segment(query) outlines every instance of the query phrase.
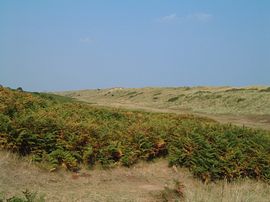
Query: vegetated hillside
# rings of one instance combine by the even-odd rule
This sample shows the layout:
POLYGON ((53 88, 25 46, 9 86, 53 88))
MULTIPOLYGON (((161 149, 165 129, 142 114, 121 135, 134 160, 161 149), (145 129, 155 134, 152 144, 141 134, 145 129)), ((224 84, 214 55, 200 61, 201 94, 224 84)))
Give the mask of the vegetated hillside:
POLYGON ((213 114, 224 114, 247 115, 270 115, 270 87, 244 87, 240 88, 228 87, 180 87, 176 88, 140 88, 136 89, 122 88, 88 90, 60 92, 59 94, 89 102, 106 105, 113 105, 117 104, 122 105, 130 105, 135 104, 136 106, 156 108, 157 109, 169 109, 187 112, 195 112, 213 114))
POLYGON ((63 166, 71 170, 77 170, 83 164, 90 166, 100 164, 105 167, 117 165, 129 166, 141 160, 149 161, 159 157, 167 157, 169 165, 177 165, 188 168, 195 176, 205 181, 224 179, 230 180, 241 177, 248 177, 270 181, 270 132, 221 124, 209 119, 186 115, 151 113, 110 109, 93 107, 84 103, 79 103, 63 97, 45 94, 20 92, 0 87, 0 148, 18 153, 22 155, 31 155, 34 161, 43 162, 48 162, 52 168, 63 166))

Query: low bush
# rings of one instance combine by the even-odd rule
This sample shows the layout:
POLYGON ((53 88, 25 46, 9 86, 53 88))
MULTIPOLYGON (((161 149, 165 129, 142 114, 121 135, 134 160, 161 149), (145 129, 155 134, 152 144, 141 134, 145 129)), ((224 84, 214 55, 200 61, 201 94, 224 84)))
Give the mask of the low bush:
POLYGON ((260 92, 270 92, 270 87, 266 87, 268 88, 262 89, 261 88, 260 92))
POLYGON ((174 102, 178 100, 179 98, 179 96, 175 97, 173 97, 168 99, 168 102, 174 102))
POLYGON ((37 192, 30 192, 30 191, 26 189, 26 190, 22 192, 23 196, 15 195, 11 197, 7 198, 6 196, 5 198, 5 195, 0 193, 0 202, 45 202, 45 198, 44 195, 38 195, 37 192))

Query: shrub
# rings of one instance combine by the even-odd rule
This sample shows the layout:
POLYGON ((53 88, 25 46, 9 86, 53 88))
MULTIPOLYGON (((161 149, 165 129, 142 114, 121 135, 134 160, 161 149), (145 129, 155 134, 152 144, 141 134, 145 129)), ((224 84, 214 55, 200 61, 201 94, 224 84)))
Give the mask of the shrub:
POLYGON ((169 99, 168 98, 168 102, 174 102, 178 100, 179 98, 179 96, 175 97, 173 97, 169 99))
POLYGON ((226 179, 230 180, 241 177, 259 178, 269 180, 270 166, 270 161, 269 150, 270 142, 269 135, 260 132, 245 128, 241 128, 229 125, 221 127, 218 125, 206 125, 201 128, 194 129, 184 136, 180 136, 171 143, 169 150, 169 159, 170 165, 178 165, 189 168, 193 173, 196 176, 206 182, 221 179, 226 179), (254 133, 258 132, 255 136, 254 133))
POLYGON ((261 88, 260 92, 270 92, 270 87, 266 87, 268 88, 262 89, 261 88))
POLYGON ((94 165, 95 161, 95 156, 92 146, 88 146, 83 153, 83 157, 81 158, 83 158, 83 162, 85 165, 89 165, 90 166, 94 165))
POLYGON ((77 159, 70 153, 72 152, 61 150, 63 149, 59 149, 55 150, 49 154, 49 161, 55 168, 59 166, 60 165, 69 170, 76 171, 78 168, 78 164, 77 159))
POLYGON ((0 194, 0 202, 45 202, 45 197, 44 195, 40 195, 40 196, 36 193, 38 192, 30 192, 30 191, 26 189, 26 190, 22 192, 23 194, 23 196, 18 196, 16 195, 9 198, 6 198, 4 194, 0 194))

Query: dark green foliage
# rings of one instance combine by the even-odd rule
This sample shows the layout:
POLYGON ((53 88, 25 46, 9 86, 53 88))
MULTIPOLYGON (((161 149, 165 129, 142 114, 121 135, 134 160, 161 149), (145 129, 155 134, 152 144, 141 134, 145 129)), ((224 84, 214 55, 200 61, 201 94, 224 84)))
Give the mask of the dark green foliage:
POLYGON ((42 98, 53 101, 58 102, 62 102, 62 103, 66 102, 70 102, 75 101, 75 99, 68 97, 58 95, 49 93, 45 93, 33 92, 32 94, 35 96, 36 95, 42 98))
POLYGON ((133 91, 129 92, 125 95, 128 96, 129 96, 137 94, 139 92, 133 91))
POLYGON ((175 97, 173 97, 169 99, 168 98, 168 102, 174 102, 178 100, 179 98, 179 96, 175 97))
POLYGON ((231 92, 244 91, 248 91, 248 89, 240 88, 232 88, 224 91, 227 92, 231 92))
POLYGON ((23 92, 23 89, 20 87, 19 87, 15 90, 22 92, 23 92))
POLYGON ((13 196, 9 198, 6 198, 3 193, 2 195, 0 192, 0 202, 45 202, 45 198, 44 195, 40 195, 40 196, 36 193, 38 192, 30 192, 30 191, 26 189, 26 190, 22 192, 23 194, 23 196, 13 196))
POLYGON ((262 89, 261 88, 260 92, 270 92, 270 87, 266 87, 268 88, 262 89))
POLYGON ((142 94, 144 93, 142 92, 130 91, 132 92, 128 92, 125 96, 129 96, 129 98, 132 98, 142 94))
POLYGON ((191 90, 191 87, 183 87, 185 91, 191 90))
POLYGON ((58 150, 55 150, 49 154, 49 158, 48 158, 50 163, 55 167, 59 166, 57 165, 61 165, 63 166, 70 170, 72 170, 74 171, 78 169, 77 165, 78 165, 76 157, 75 159, 75 154, 72 154, 72 152, 61 149, 56 149, 58 150))
POLYGON ((83 153, 82 160, 83 158, 83 163, 86 165, 90 166, 94 165, 95 161, 95 154, 93 149, 92 146, 87 146, 89 147, 86 147, 83 153))
POLYGON ((235 101, 237 101, 237 103, 247 100, 244 98, 239 98, 235 101))
POLYGON ((130 95, 129 98, 132 98, 137 96, 143 94, 143 92, 131 92, 126 95, 130 95))
POLYGON ((231 180, 236 178, 248 176, 252 178, 260 178, 269 180, 270 164, 270 139, 269 134, 259 131, 252 130, 247 128, 242 128, 229 125, 223 125, 222 127, 218 125, 201 125, 201 127, 193 129, 188 135, 182 136, 176 136, 169 149, 169 161, 171 165, 177 164, 188 168, 197 176, 205 181, 221 179, 225 178, 231 180))
POLYGON ((153 97, 161 95, 163 93, 159 92, 158 92, 152 95, 155 96, 153 97))
POLYGON ((107 167, 118 165, 130 166, 140 160, 150 160, 160 157, 168 157, 170 165, 177 165, 189 168, 193 174, 204 181, 224 179, 232 180, 241 177, 255 178, 270 181, 270 132, 220 124, 209 119, 187 115, 162 114, 156 113, 136 112, 121 110, 92 107, 86 104, 67 100, 61 97, 37 93, 33 94, 0 88, 0 149, 4 149, 19 153, 21 155, 31 155, 33 160, 41 162, 48 162, 54 168, 62 166, 75 172, 83 164, 90 166, 97 164, 107 167))

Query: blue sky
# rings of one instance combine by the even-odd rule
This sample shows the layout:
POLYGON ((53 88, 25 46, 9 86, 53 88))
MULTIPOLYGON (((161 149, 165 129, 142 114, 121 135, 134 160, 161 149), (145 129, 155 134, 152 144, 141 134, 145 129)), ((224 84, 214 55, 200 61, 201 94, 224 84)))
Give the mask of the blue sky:
POLYGON ((93 88, 120 87, 169 86, 226 85, 240 86, 247 85, 270 85, 270 0, 264 0, 132 0, 48 0, 44 1, 16 0, 0 0, 0 84, 15 88, 19 86, 31 91, 52 91, 93 88))

